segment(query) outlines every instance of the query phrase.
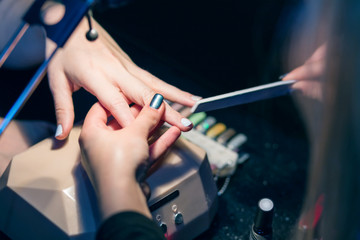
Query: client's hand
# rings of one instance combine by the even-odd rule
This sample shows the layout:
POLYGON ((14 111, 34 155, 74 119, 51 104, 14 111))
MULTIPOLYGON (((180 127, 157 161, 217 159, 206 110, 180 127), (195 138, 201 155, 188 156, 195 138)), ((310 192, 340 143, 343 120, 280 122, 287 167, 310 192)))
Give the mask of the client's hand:
POLYGON ((306 96, 312 98, 310 99, 322 100, 322 88, 321 84, 320 79, 324 71, 326 52, 326 44, 324 44, 319 47, 307 61, 301 66, 293 70, 285 76, 282 80, 299 80, 293 86, 293 88, 299 90, 306 96))
MULTIPOLYGON (((129 104, 133 102, 140 106, 144 106, 156 92, 160 93, 167 99, 188 106, 192 106, 198 99, 192 95, 162 81, 148 72, 135 65, 129 57, 116 43, 102 27, 94 21, 94 28, 98 30, 99 34, 99 38, 93 42, 89 42, 84 36, 89 27, 84 19, 68 41, 63 49, 59 50, 54 58, 49 65, 48 72, 50 87, 54 98, 56 113, 59 130, 56 137, 59 139, 63 139, 67 137, 73 124, 74 116, 72 97, 72 93, 82 87, 95 96, 99 101, 115 118, 122 126, 128 126, 134 119, 129 107, 129 104)), ((181 123, 182 116, 165 103, 165 113, 162 119, 172 125, 176 126, 183 131, 187 131, 192 128, 181 123)))
MULTIPOLYGON (((150 213, 147 207, 145 197, 136 179, 136 171, 139 165, 157 158, 180 136, 180 130, 176 127, 172 127, 166 132, 155 142, 149 147, 148 140, 150 133, 155 130, 159 123, 165 110, 165 104, 163 104, 161 95, 154 95, 155 104, 147 104, 138 115, 133 122, 122 128, 115 120, 108 122, 109 113, 98 102, 93 106, 85 119, 81 134, 79 141, 83 154, 83 164, 97 192, 104 219, 117 212, 129 210, 140 212, 146 216, 151 217, 150 213)), ((135 108, 131 108, 135 117, 139 110, 135 108)))

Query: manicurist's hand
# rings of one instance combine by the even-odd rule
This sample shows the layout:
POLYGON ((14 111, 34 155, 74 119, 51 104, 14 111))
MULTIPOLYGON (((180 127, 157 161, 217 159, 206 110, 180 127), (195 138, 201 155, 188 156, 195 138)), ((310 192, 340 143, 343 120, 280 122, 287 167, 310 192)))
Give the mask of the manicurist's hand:
POLYGON ((150 213, 147 207, 145 197, 136 179, 136 171, 141 164, 148 164, 163 154, 169 146, 173 144, 180 134, 180 130, 174 126, 169 129, 149 147, 148 140, 151 132, 155 130, 165 113, 166 108, 161 95, 156 94, 152 102, 148 101, 142 109, 136 108, 132 109, 135 120, 125 126, 119 124, 114 120, 108 122, 109 113, 100 103, 96 103, 90 110, 85 119, 81 134, 79 141, 83 154, 83 164, 97 192, 104 219, 119 211, 136 211, 146 216, 151 217, 150 213))
MULTIPOLYGON (((49 65, 48 72, 50 87, 54 97, 58 128, 56 138, 63 139, 67 137, 73 125, 74 113, 72 98, 72 93, 82 87, 97 97, 102 106, 109 111, 122 126, 127 126, 133 122, 134 118, 129 107, 129 103, 134 103, 140 106, 143 106, 150 101, 155 92, 162 94, 168 100, 188 106, 192 106, 198 98, 191 94, 166 83, 134 64, 127 54, 123 51, 102 27, 94 21, 94 28, 98 30, 99 34, 99 38, 93 42, 89 42, 85 36, 88 26, 87 22, 83 20, 66 44, 64 48, 59 50, 49 65)), ((177 127, 183 131, 187 131, 191 129, 191 125, 184 124, 183 117, 165 102, 163 120, 177 127)))
POLYGON ((282 80, 298 80, 293 86, 293 88, 300 91, 303 95, 312 99, 322 100, 322 88, 320 80, 324 71, 326 54, 326 44, 324 44, 319 47, 307 61, 301 66, 293 70, 285 76, 282 80))

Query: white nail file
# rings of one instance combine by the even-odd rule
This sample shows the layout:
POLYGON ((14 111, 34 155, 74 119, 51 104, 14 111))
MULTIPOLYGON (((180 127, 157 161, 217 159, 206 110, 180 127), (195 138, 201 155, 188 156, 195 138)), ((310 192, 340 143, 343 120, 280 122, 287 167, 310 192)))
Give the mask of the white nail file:
POLYGON ((246 89, 211 97, 202 99, 193 106, 191 110, 192 113, 209 111, 239 105, 253 102, 257 101, 276 97, 288 94, 291 90, 291 85, 297 81, 295 80, 290 80, 286 81, 280 81, 268 84, 258 86, 246 89))

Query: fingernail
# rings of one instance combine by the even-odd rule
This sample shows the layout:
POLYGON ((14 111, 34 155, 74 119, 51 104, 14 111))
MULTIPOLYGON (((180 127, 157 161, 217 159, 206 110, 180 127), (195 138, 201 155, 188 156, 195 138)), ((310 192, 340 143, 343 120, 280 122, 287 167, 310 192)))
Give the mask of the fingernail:
POLYGON ((60 123, 57 127, 56 131, 55 136, 56 137, 60 136, 63 132, 63 129, 61 124, 60 123))
POLYGON ((158 109, 161 105, 163 101, 163 96, 160 94, 155 94, 152 100, 151 99, 150 107, 156 109, 158 109))
POLYGON ((202 99, 202 97, 193 95, 192 97, 191 95, 191 99, 195 101, 198 101, 202 99))
POLYGON ((288 76, 288 73, 284 73, 286 74, 281 74, 283 75, 279 76, 279 80, 281 80, 286 77, 287 74, 288 76))
POLYGON ((181 121, 182 125, 186 127, 188 127, 192 125, 192 122, 188 119, 186 118, 182 118, 181 121))

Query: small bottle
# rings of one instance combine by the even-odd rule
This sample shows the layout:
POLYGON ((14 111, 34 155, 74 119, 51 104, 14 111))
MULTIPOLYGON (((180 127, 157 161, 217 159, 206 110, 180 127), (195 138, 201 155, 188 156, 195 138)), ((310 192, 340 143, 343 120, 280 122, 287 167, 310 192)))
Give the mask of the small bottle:
POLYGON ((219 136, 218 137, 216 140, 221 144, 226 145, 227 141, 231 138, 236 134, 236 131, 232 128, 230 128, 228 129, 219 136))
POLYGON ((251 228, 249 240, 271 240, 272 238, 272 223, 274 210, 274 206, 273 201, 267 198, 264 198, 259 201, 256 215, 254 219, 254 222, 251 228))
POLYGON ((198 112, 200 113, 195 113, 190 115, 188 119, 192 122, 194 127, 195 127, 204 120, 207 116, 205 112, 198 112))
POLYGON ((197 130, 202 133, 205 134, 212 126, 216 124, 216 119, 214 117, 210 116, 206 117, 196 128, 196 130, 197 130))
POLYGON ((222 123, 218 123, 216 124, 207 131, 206 136, 208 136, 210 138, 214 139, 226 130, 226 125, 222 123))
POLYGON ((228 142, 226 146, 231 150, 237 152, 239 152, 242 145, 247 141, 247 137, 244 134, 240 133, 235 136, 228 142))

